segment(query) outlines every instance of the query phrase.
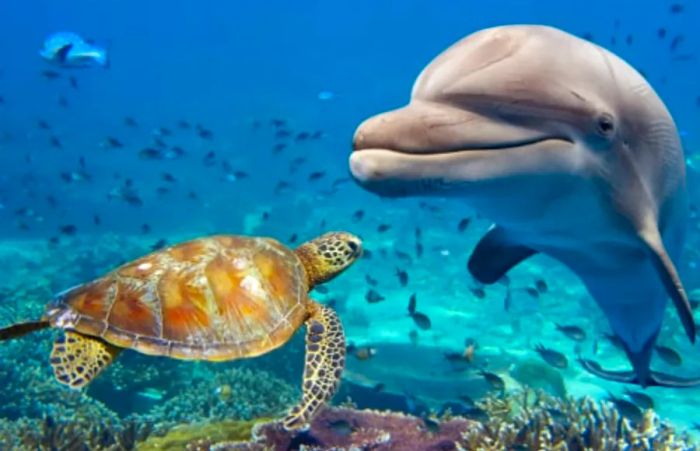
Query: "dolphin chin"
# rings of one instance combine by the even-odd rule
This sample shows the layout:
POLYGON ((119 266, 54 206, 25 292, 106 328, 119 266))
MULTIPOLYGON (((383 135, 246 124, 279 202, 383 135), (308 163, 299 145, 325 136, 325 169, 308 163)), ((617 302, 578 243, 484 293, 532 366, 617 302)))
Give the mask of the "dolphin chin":
POLYGON ((473 276, 482 283, 493 283, 526 258, 542 251, 575 271, 607 317, 612 329, 625 345, 633 371, 629 373, 608 372, 591 362, 585 368, 603 378, 646 385, 692 386, 700 380, 668 376, 650 370, 651 350, 662 324, 664 310, 670 297, 688 338, 693 342, 696 334, 692 310, 675 266, 681 252, 688 209, 685 190, 685 161, 679 135, 670 113, 648 82, 634 68, 604 48, 551 27, 531 25, 513 25, 480 30, 449 47, 426 66, 415 81, 408 105, 367 118, 356 130, 349 162, 351 174, 362 188, 384 196, 438 195, 463 197, 470 206, 495 222, 473 251, 468 266, 473 276))

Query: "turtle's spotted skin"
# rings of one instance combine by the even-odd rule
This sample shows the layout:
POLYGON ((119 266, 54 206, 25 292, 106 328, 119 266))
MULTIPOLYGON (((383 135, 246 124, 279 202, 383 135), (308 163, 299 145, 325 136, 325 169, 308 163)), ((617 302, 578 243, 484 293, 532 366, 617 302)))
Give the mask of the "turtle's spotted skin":
POLYGON ((218 361, 257 356, 285 344, 302 324, 306 324, 306 355, 301 402, 290 411, 283 424, 286 429, 305 428, 316 413, 336 393, 345 362, 345 337, 338 315, 329 306, 322 306, 308 298, 308 292, 313 286, 331 279, 351 265, 361 254, 361 240, 348 233, 332 232, 305 243, 292 251, 273 239, 222 235, 209 237, 182 243, 151 254, 120 267, 100 278, 61 293, 49 305, 42 320, 11 325, 0 330, 0 341, 15 338, 48 327, 63 329, 65 334, 55 340, 50 359, 56 380, 75 389, 84 387, 116 358, 122 349, 130 348, 142 353, 182 359, 218 361))
POLYGON ((48 315, 53 326, 72 329, 90 336, 99 337, 116 346, 134 349, 145 354, 169 356, 173 358, 217 361, 261 355, 285 343, 300 326, 307 316, 305 303, 308 290, 304 269, 294 252, 271 239, 224 236, 215 236, 183 243, 126 264, 90 283, 65 292, 58 297, 48 315))

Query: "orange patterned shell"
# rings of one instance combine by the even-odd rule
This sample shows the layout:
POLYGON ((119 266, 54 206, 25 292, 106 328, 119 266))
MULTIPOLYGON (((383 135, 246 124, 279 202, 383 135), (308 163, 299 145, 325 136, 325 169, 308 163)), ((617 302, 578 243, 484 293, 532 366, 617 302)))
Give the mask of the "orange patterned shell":
POLYGON ((185 242, 148 255, 119 267, 101 278, 74 288, 58 296, 48 309, 47 315, 53 326, 77 331, 86 335, 99 337, 116 346, 133 349, 146 354, 167 356, 180 359, 226 360, 263 354, 285 343, 306 319, 307 285, 304 268, 295 253, 278 242, 270 239, 221 235, 185 242))

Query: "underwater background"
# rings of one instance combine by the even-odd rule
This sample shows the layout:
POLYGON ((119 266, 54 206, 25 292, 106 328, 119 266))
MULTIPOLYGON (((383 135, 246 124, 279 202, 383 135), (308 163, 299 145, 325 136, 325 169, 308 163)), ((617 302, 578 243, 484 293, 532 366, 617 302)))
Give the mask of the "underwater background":
MULTIPOLYGON (((333 404, 404 412, 420 420, 431 438, 450 433, 450 425, 430 427, 452 415, 491 425, 482 435, 509 427, 535 435, 526 387, 537 391, 549 422, 571 426, 587 415, 600 415, 601 435, 618 426, 610 418, 620 413, 644 433, 667 438, 664 427, 643 416, 650 400, 620 385, 604 382, 583 371, 575 356, 593 356, 607 367, 628 365, 623 352, 610 339, 607 321, 577 278, 558 262, 540 255, 509 272, 510 285, 481 286, 466 271, 466 257, 491 223, 455 199, 381 199, 360 189, 349 179, 347 163, 354 129, 365 117, 406 104, 414 78, 433 57, 461 37, 488 26, 521 23, 550 24, 607 47, 643 73, 669 108, 680 131, 687 159, 691 220, 680 272, 694 308, 700 300, 700 232, 697 207, 700 173, 699 5, 694 1, 366 1, 341 2, 43 1, 0 3, 0 266, 0 325, 37 318, 54 293, 95 278, 118 265, 169 244, 216 233, 271 236, 292 247, 330 230, 346 230, 361 236, 367 253, 348 272, 310 295, 338 310, 351 345, 343 382, 333 404), (109 68, 56 69, 38 56, 43 41, 52 32, 69 30, 103 43, 111 55, 109 68), (563 369, 545 361, 534 349, 540 344, 569 358, 563 369), (407 314, 410 298, 426 319, 407 314), (481 370, 505 383, 506 394, 492 381, 481 370)), ((255 359, 222 363, 184 362, 126 352, 82 393, 55 383, 48 361, 51 343, 57 332, 50 330, 0 345, 0 449, 131 449, 146 440, 157 449, 207 449, 212 442, 247 438, 253 418, 275 419, 298 399, 303 360, 303 333, 275 352, 255 359), (152 444, 174 430, 182 435, 177 443, 152 444)), ((700 375, 700 349, 688 343, 674 314, 667 312, 653 368, 679 375, 700 375)), ((681 433, 697 434, 700 389, 651 388, 643 392, 653 399, 653 410, 681 433)), ((337 410, 326 423, 330 434, 351 442, 363 420, 397 429, 405 417, 366 418, 351 409, 344 418, 337 410)), ((437 449, 408 440, 389 449, 437 449)))

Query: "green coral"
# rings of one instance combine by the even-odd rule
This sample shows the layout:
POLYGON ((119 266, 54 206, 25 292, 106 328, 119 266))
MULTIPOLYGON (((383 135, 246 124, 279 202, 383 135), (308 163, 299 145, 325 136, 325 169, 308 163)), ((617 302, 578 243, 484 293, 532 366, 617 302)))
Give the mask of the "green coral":
POLYGON ((185 449, 194 442, 201 447, 220 442, 234 442, 250 440, 253 427, 260 422, 267 422, 272 420, 268 419, 246 420, 229 420, 218 422, 212 422, 185 424, 176 426, 170 429, 165 435, 158 437, 153 436, 135 446, 138 451, 151 451, 185 449))

